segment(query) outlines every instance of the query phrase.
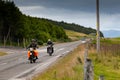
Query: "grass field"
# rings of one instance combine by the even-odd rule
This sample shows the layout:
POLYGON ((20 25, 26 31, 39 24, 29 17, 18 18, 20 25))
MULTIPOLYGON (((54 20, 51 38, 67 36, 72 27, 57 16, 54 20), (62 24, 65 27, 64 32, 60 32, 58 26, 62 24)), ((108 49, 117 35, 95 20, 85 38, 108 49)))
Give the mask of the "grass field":
POLYGON ((78 40, 83 37, 88 36, 86 34, 73 31, 69 30, 65 30, 65 31, 69 38, 73 40, 73 41, 78 40))
POLYGON ((99 75, 103 75, 105 76, 105 80, 120 80, 120 75, 119 77, 120 73, 120 39, 102 39, 101 42, 101 50, 99 51, 102 51, 98 54, 95 53, 95 45, 90 46, 89 54, 90 58, 92 58, 94 66, 94 74, 95 80, 97 80, 99 76, 99 75))

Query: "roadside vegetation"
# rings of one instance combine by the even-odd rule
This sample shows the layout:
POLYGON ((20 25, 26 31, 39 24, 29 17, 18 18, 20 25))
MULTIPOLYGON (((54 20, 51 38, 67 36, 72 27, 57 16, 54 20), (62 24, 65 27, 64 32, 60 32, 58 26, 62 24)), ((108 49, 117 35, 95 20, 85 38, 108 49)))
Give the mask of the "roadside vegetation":
POLYGON ((101 50, 99 51, 101 51, 98 55, 95 51, 95 44, 92 44, 90 47, 89 53, 89 57, 92 58, 93 63, 94 67, 94 76, 95 80, 99 80, 98 79, 100 75, 104 75, 105 79, 106 80, 119 80, 120 78, 119 74, 120 76, 120 39, 116 38, 111 39, 107 38, 109 39, 102 39, 101 42, 101 50))
POLYGON ((77 48, 72 52, 71 52, 66 56, 58 61, 44 72, 40 74, 38 74, 35 78, 34 76, 33 80, 82 80, 83 78, 83 55, 84 45, 80 46, 77 47, 79 48, 77 48))
POLYGON ((2 52, 0 50, 0 56, 3 56, 7 54, 8 53, 2 52))
MULTIPOLYGON (((92 61, 94 68, 94 80, 98 80, 100 75, 104 75, 105 80, 119 80, 120 78, 120 47, 120 39, 116 38, 118 39, 113 38, 115 39, 102 39, 101 42, 101 51, 98 55, 95 50, 96 46, 93 42, 89 44, 89 49, 88 54, 89 52, 89 58, 93 60, 92 61)), ((84 62, 83 64, 84 56, 85 46, 84 44, 79 46, 77 47, 79 48, 77 48, 72 52, 67 55, 69 56, 66 56, 62 59, 60 61, 56 62, 57 63, 46 70, 46 71, 40 74, 33 78, 33 80, 83 80, 84 72, 83 74, 84 70, 83 72, 84 62)))

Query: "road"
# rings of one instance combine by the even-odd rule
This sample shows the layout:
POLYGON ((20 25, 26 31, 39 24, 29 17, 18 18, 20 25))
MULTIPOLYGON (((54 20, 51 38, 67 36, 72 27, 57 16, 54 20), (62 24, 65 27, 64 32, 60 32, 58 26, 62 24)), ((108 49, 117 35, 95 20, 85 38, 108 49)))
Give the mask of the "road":
POLYGON ((81 41, 77 41, 75 42, 65 43, 59 44, 55 44, 54 46, 55 52, 54 50, 53 56, 49 56, 46 51, 47 46, 41 47, 38 49, 39 55, 39 59, 35 62, 37 63, 30 64, 28 60, 27 59, 27 51, 24 49, 19 49, 15 50, 17 49, 12 50, 10 49, 5 51, 9 51, 7 52, 11 53, 5 56, 0 57, 0 80, 24 80, 28 79, 30 80, 32 76, 34 76, 36 74, 41 72, 47 68, 58 59, 63 56, 70 52, 71 51, 79 45, 81 44, 81 41))

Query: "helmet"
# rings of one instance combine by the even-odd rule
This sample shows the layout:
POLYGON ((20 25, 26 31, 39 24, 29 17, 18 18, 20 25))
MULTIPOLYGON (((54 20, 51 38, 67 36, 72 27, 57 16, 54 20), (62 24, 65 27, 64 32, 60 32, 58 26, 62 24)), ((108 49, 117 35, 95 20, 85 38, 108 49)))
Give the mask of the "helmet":
POLYGON ((36 40, 34 39, 32 39, 31 42, 36 42, 36 40))
POLYGON ((51 39, 48 39, 48 41, 51 41, 51 39))

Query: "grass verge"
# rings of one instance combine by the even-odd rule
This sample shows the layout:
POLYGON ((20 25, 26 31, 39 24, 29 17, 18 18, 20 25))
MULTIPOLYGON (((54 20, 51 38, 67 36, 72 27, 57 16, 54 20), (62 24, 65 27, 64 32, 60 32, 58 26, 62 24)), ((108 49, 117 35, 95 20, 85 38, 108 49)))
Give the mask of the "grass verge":
POLYGON ((77 48, 72 52, 71 52, 66 56, 60 60, 55 64, 48 69, 44 72, 33 78, 33 80, 83 80, 83 52, 84 48, 83 50, 84 45, 83 45, 81 46, 80 46, 77 48))
POLYGON ((3 56, 7 54, 8 53, 2 52, 0 52, 0 56, 3 56))
MULTIPOLYGON (((116 40, 115 39, 105 39, 107 40, 102 40, 101 45, 100 51, 101 51, 98 55, 95 50, 95 45, 90 46, 89 55, 90 58, 92 59, 94 67, 94 80, 98 80, 100 75, 104 75, 105 79, 106 80, 120 80, 120 44, 118 43, 117 43, 116 44, 116 40)), ((118 42, 120 42, 120 40, 117 40, 117 41, 118 42)))

